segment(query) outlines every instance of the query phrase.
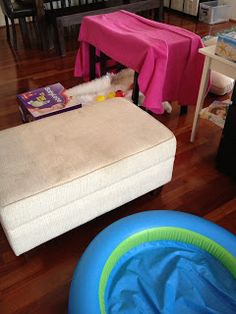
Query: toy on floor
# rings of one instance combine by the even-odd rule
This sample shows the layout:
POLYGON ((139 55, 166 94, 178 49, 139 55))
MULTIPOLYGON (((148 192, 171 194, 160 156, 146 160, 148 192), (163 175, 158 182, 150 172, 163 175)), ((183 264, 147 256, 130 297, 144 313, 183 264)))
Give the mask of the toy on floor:
MULTIPOLYGON (((132 102, 132 90, 134 75, 134 71, 130 69, 125 69, 116 74, 108 73, 104 76, 96 79, 92 81, 75 86, 67 90, 67 95, 72 95, 70 96, 76 97, 77 101, 83 105, 88 104, 92 102, 101 102, 107 99, 115 97, 124 97, 132 102)), ((163 107, 169 114, 172 110, 171 104, 167 102, 163 102, 163 107)), ((141 93, 139 93, 139 105, 142 105, 144 100, 144 95, 141 93)))
POLYGON ((116 97, 116 93, 114 92, 109 92, 107 96, 107 98, 112 98, 116 97))
POLYGON ((83 104, 87 104, 91 102, 98 101, 98 102, 103 101, 108 98, 119 97, 126 97, 130 90, 132 93, 131 86, 133 82, 134 71, 130 69, 125 69, 116 74, 108 73, 102 77, 89 82, 78 85, 72 88, 67 90, 68 95, 75 95, 79 101, 83 104))
POLYGON ((95 100, 99 102, 104 101, 104 100, 116 97, 125 97, 125 92, 121 90, 118 90, 114 92, 113 91, 108 93, 109 94, 104 95, 100 95, 96 96, 95 100))
POLYGON ((97 96, 96 96, 95 100, 99 102, 103 101, 107 98, 103 95, 99 95, 97 96))
POLYGON ((159 313, 181 313, 185 314, 194 313, 220 313, 235 314, 236 304, 236 237, 224 229, 202 218, 181 212, 164 210, 148 211, 132 215, 117 221, 102 231, 90 244, 81 258, 76 268, 71 285, 69 301, 69 314, 90 313, 96 314, 127 313, 131 314, 142 313, 154 314, 159 313))

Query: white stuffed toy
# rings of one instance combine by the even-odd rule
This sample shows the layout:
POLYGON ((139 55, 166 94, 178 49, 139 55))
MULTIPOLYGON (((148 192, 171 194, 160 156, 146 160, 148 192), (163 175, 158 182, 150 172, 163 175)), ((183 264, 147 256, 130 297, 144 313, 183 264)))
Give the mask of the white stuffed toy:
MULTIPOLYGON (((75 86, 71 88, 66 91, 67 96, 71 96, 79 103, 85 105, 95 101, 102 101, 108 98, 114 97, 119 94, 127 99, 131 100, 132 94, 132 88, 134 76, 134 71, 131 69, 125 69, 116 74, 108 73, 104 76, 95 80, 75 86)), ((163 106, 165 110, 169 113, 173 110, 171 106, 168 102, 163 102, 163 106)), ((140 91, 139 96, 139 105, 142 105, 144 100, 144 96, 140 91)))

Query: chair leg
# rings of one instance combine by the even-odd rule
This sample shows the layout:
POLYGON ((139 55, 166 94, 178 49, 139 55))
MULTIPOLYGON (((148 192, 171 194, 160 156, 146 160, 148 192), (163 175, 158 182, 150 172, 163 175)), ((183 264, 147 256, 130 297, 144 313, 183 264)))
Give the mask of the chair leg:
POLYGON ((33 29, 34 31, 36 42, 37 47, 40 47, 40 49, 43 49, 43 43, 42 43, 39 29, 39 25, 38 20, 36 16, 32 16, 33 29))
POLYGON ((8 17, 5 15, 4 14, 5 19, 6 29, 7 41, 10 42, 10 31, 8 17))
POLYGON ((12 30, 13 38, 13 45, 14 49, 17 49, 17 40, 16 29, 14 19, 11 19, 12 30))
POLYGON ((38 26, 38 22, 36 16, 32 16, 32 21, 34 30, 36 35, 36 39, 39 39, 40 43, 40 47, 41 46, 40 35, 38 26))
POLYGON ((25 18, 19 18, 19 21, 21 33, 23 41, 24 43, 26 39, 28 41, 29 39, 29 35, 27 23, 25 18))
POLYGON ((21 33, 24 40, 24 34, 25 36, 27 32, 27 28, 25 18, 21 17, 20 19, 19 17, 19 22, 21 33))
POLYGON ((58 18, 56 19, 55 30, 55 34, 57 45, 59 52, 60 56, 65 56, 66 54, 65 36, 65 33, 64 26, 60 18, 58 18))

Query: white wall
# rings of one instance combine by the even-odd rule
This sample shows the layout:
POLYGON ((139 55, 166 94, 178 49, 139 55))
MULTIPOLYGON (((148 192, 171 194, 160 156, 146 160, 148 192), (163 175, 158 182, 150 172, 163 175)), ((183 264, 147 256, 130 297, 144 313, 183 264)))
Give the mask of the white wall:
POLYGON ((0 9, 0 26, 6 25, 5 24, 5 22, 3 14, 1 8, 0 9))

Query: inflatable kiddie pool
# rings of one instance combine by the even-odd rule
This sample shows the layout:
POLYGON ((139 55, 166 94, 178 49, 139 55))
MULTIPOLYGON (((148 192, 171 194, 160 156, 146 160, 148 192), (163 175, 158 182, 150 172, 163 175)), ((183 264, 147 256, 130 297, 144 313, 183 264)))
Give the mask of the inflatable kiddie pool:
POLYGON ((173 211, 148 211, 129 216, 115 222, 102 231, 90 244, 81 258, 75 270, 70 290, 69 309, 69 314, 102 314, 119 313, 132 314, 141 313, 146 314, 169 313, 183 314, 200 313, 219 313, 236 314, 236 237, 224 229, 202 218, 185 213, 173 211))

